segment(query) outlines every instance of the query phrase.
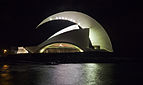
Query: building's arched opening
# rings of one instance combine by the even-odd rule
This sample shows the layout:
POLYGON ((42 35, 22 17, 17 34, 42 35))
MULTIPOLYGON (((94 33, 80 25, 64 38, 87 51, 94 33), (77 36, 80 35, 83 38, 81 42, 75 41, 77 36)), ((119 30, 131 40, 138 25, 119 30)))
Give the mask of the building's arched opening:
POLYGON ((73 45, 74 44, 64 43, 54 43, 49 45, 48 45, 44 47, 40 50, 40 53, 68 53, 79 52, 83 52, 83 50, 77 46, 73 45))

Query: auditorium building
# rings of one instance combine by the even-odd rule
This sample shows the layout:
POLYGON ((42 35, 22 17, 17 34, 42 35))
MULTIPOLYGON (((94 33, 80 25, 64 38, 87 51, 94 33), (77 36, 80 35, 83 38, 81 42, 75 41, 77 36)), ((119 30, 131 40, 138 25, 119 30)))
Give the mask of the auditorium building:
POLYGON ((45 37, 45 40, 39 44, 34 46, 24 47, 18 47, 18 52, 16 53, 60 53, 81 52, 96 51, 100 51, 113 52, 112 45, 108 35, 104 29, 96 20, 89 16, 83 13, 74 11, 64 11, 66 12, 62 12, 54 14, 48 17, 41 22, 41 23, 34 29, 40 31, 38 32, 43 34, 41 35, 45 37))

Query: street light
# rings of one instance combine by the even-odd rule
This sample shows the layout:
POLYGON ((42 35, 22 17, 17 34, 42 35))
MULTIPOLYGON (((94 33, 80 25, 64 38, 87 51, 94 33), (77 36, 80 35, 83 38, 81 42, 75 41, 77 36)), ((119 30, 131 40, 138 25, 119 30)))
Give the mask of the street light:
POLYGON ((7 51, 5 48, 3 51, 4 54, 8 52, 7 51))

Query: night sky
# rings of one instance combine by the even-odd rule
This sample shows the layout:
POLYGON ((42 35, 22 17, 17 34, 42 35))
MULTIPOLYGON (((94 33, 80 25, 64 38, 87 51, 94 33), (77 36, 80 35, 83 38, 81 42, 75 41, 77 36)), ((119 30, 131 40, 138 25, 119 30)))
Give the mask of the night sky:
POLYGON ((12 46, 30 46, 34 44, 33 39, 39 39, 38 34, 34 34, 35 28, 43 19, 44 19, 52 14, 64 11, 78 11, 87 14, 95 19, 104 27, 108 34, 112 42, 115 53, 122 55, 133 55, 136 57, 142 54, 142 50, 143 44, 142 46, 143 35, 142 37, 143 31, 142 22, 143 15, 142 10, 141 3, 136 0, 133 1, 129 0, 50 0, 44 0, 46 1, 38 0, 0 0, 0 48, 2 48, 12 46))

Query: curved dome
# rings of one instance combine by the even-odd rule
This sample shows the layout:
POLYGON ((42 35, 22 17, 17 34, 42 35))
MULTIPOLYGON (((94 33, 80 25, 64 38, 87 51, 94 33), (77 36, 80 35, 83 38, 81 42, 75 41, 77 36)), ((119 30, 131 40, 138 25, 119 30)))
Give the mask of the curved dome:
POLYGON ((107 33, 106 32, 104 29, 96 20, 89 16, 85 14, 80 12, 70 11, 67 11, 63 12, 57 13, 48 17, 40 23, 37 27, 37 28, 41 25, 47 22, 54 20, 66 20, 76 23, 81 27, 84 29, 85 28, 89 28, 89 38, 91 42, 92 46, 96 48, 96 46, 100 46, 100 49, 104 49, 108 51, 113 52, 112 45, 107 33))

